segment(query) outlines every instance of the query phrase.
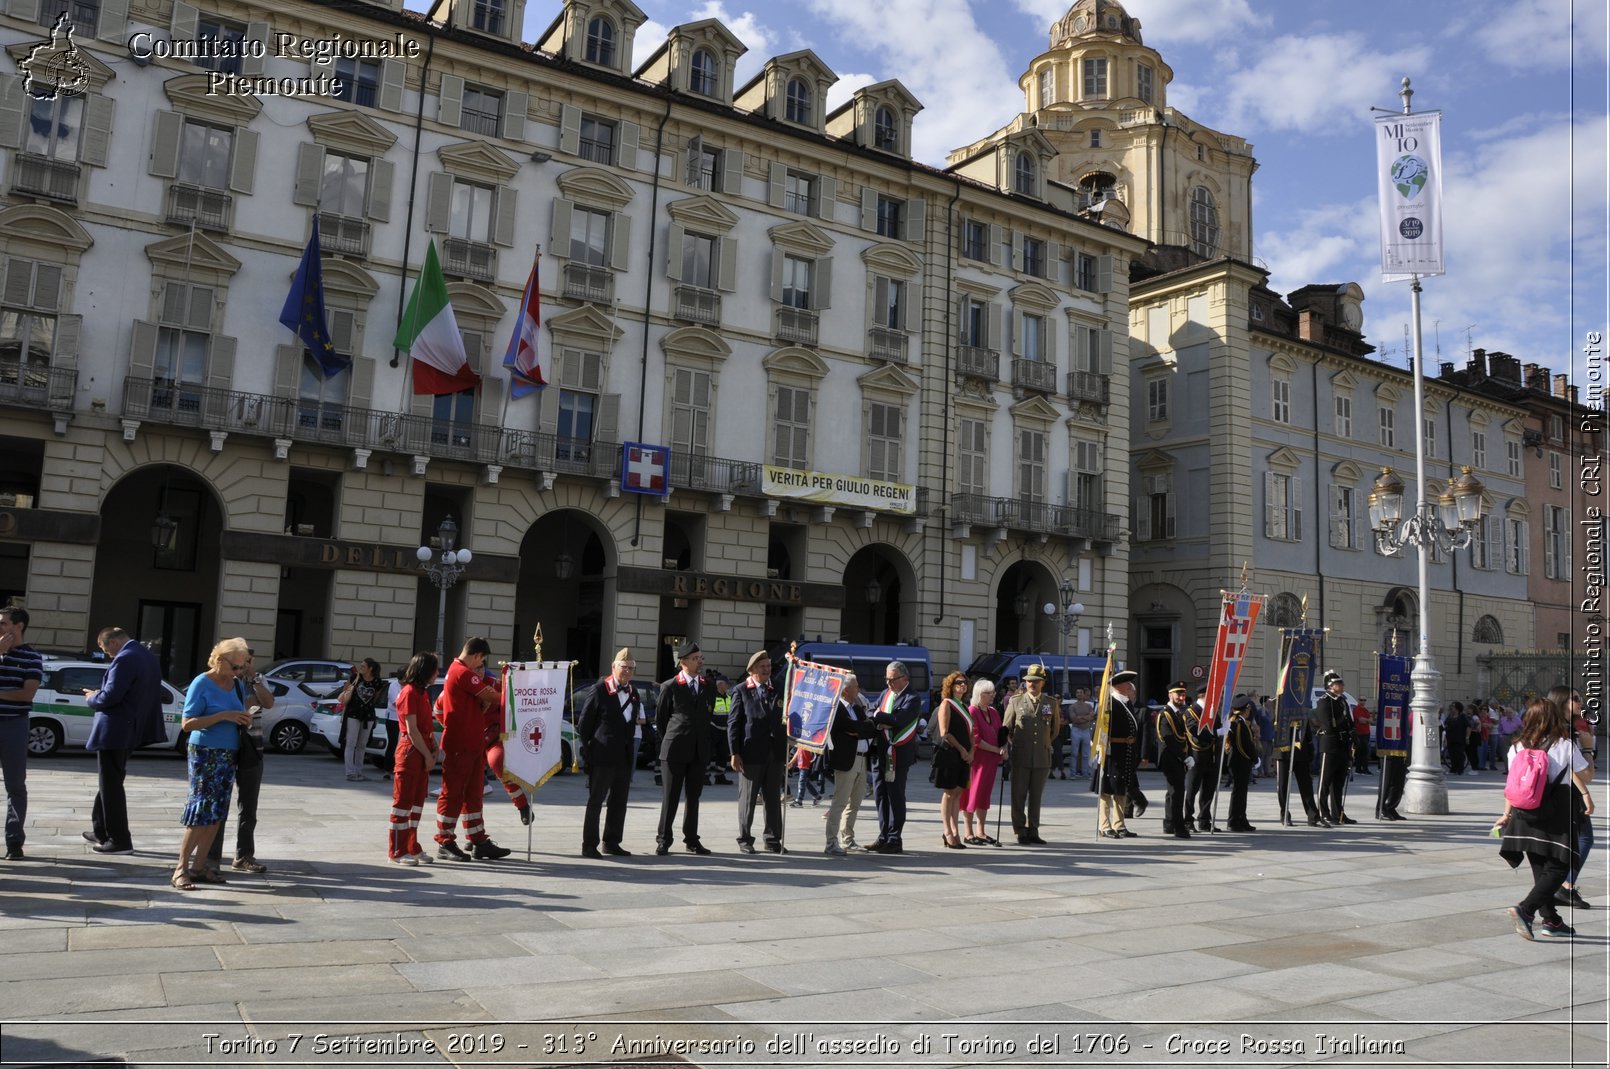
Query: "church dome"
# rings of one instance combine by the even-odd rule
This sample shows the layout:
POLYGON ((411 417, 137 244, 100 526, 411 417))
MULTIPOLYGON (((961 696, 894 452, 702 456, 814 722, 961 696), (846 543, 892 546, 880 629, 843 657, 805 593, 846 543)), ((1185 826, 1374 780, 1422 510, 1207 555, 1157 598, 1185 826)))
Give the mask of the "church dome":
POLYGON ((1054 48, 1071 39, 1093 36, 1121 36, 1137 44, 1143 44, 1139 20, 1129 16, 1122 5, 1112 0, 1078 0, 1061 19, 1052 25, 1050 33, 1050 47, 1054 48))

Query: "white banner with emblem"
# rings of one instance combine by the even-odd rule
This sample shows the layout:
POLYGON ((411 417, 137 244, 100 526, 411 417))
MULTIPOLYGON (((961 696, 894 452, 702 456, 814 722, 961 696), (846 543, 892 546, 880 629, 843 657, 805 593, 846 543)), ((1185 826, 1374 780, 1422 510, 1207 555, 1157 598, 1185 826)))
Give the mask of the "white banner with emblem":
POLYGON ((504 768, 506 777, 515 781, 528 792, 533 792, 560 769, 562 758, 562 737, 565 725, 563 717, 570 666, 564 662, 541 662, 533 665, 518 664, 507 666, 504 684, 504 768))
POLYGON ((763 465, 762 492, 765 496, 803 501, 826 506, 872 510, 908 515, 916 512, 915 489, 912 485, 839 474, 763 465))

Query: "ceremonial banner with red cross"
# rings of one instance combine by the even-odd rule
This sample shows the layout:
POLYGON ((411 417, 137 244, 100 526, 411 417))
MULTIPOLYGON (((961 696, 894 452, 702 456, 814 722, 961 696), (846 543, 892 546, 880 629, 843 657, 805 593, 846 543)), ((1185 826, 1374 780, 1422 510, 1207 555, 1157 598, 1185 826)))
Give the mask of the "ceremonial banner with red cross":
POLYGON ((670 447, 631 442, 622 445, 621 489, 626 492, 666 496, 670 493, 669 479, 670 447))
POLYGON ((540 662, 530 665, 510 666, 505 669, 503 683, 504 705, 504 741, 505 777, 517 783, 529 793, 533 793, 561 768, 564 727, 563 713, 567 697, 569 664, 540 662))
POLYGON ((1377 691, 1378 713, 1375 729, 1375 743, 1378 755, 1408 757, 1410 753, 1409 735, 1411 720, 1409 703, 1412 662, 1408 657, 1380 654, 1378 666, 1378 687, 1377 691))
POLYGON ((1237 681, 1249 639, 1264 601, 1264 596, 1244 592, 1235 594, 1224 592, 1223 609, 1208 677, 1207 692, 1204 698, 1203 724, 1218 725, 1221 710, 1227 719, 1236 690, 1237 681))

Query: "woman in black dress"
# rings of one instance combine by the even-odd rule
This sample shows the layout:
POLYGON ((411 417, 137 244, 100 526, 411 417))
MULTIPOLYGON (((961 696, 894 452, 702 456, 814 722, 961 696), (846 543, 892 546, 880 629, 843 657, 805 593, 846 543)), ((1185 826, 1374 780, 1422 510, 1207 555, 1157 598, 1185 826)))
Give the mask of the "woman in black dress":
POLYGON ((968 680, 964 673, 957 671, 946 676, 942 688, 943 697, 936 713, 934 772, 934 783, 942 792, 940 806, 943 828, 943 845, 948 848, 964 849, 959 828, 960 799, 962 792, 969 784, 973 757, 973 735, 971 719, 967 709, 968 680))

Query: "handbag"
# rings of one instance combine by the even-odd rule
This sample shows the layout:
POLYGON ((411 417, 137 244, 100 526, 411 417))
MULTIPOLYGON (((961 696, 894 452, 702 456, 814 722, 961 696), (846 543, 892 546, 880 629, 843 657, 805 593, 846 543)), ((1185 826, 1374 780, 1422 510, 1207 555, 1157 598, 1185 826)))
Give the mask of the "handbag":
POLYGON ((261 740, 244 729, 241 733, 241 740, 237 755, 237 769, 253 769, 262 766, 264 753, 261 740))

